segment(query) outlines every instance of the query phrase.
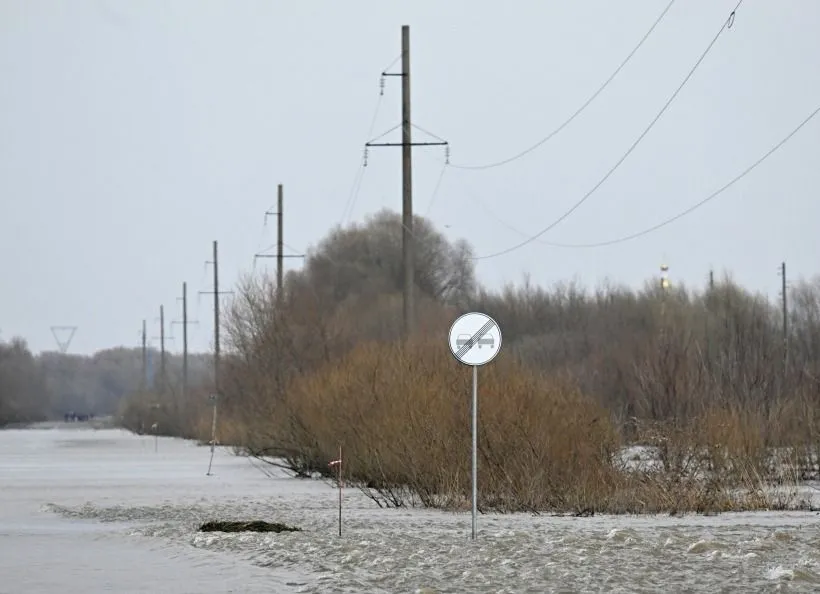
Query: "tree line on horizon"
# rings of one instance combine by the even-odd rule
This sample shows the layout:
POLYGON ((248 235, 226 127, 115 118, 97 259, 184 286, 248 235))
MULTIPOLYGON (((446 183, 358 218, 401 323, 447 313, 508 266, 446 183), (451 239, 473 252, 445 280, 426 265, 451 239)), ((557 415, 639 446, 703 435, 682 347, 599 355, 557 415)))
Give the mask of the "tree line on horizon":
MULTIPOLYGON (((787 329, 783 328, 780 306, 735 284, 727 274, 706 288, 662 287, 657 277, 638 290, 610 284, 590 290, 570 282, 542 288, 526 282, 494 291, 482 287, 476 278, 471 247, 464 241, 450 242, 423 217, 414 220, 417 330, 411 341, 402 341, 402 268, 400 215, 383 209, 363 222, 333 229, 307 254, 303 268, 287 272, 281 293, 268 275, 249 275, 241 281, 222 317, 224 342, 217 441, 307 476, 316 473, 328 476, 327 462, 344 442, 349 480, 386 505, 418 501, 431 506, 458 507, 469 500, 469 372, 452 358, 442 333, 460 313, 477 310, 493 316, 503 329, 504 349, 481 374, 480 459, 485 509, 517 510, 568 509, 590 503, 597 509, 640 511, 635 500, 653 509, 754 507, 765 502, 726 495, 751 476, 770 477, 775 470, 767 451, 788 452, 796 476, 816 475, 820 438, 820 279, 791 282, 787 329), (661 459, 662 479, 633 478, 616 459, 625 444, 650 445, 661 459), (681 474, 704 465, 716 478, 706 487, 681 474)), ((210 384, 191 389, 185 398, 140 391, 127 399, 122 422, 132 429, 158 422, 160 432, 208 441, 211 427, 210 384)), ((749 497, 760 492, 759 485, 746 484, 749 497)))
MULTIPOLYGON (((0 342, 0 428, 4 425, 62 419, 67 414, 106 416, 118 414, 126 396, 140 390, 143 384, 142 355, 141 348, 119 347, 101 350, 91 355, 63 354, 52 350, 33 355, 23 338, 15 337, 7 342, 0 342)), ((193 384, 204 384, 211 380, 211 354, 189 354, 189 378, 193 384)), ((166 367, 169 388, 179 391, 182 377, 182 355, 166 353, 166 367)), ((153 359, 154 381, 159 382, 159 351, 151 347, 149 356, 153 359)))

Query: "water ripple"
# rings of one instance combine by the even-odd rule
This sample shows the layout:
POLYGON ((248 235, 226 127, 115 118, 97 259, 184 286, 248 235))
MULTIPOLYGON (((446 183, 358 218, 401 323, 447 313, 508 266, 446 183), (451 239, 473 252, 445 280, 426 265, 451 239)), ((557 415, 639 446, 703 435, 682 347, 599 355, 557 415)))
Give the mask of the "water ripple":
POLYGON ((739 524, 734 517, 681 518, 674 522, 641 518, 629 525, 629 518, 597 518, 578 520, 514 516, 482 517, 480 539, 473 543, 467 539, 468 516, 424 511, 367 510, 352 505, 345 517, 346 536, 339 539, 331 513, 318 514, 298 501, 254 502, 237 500, 183 505, 97 507, 92 504, 72 508, 52 506, 53 510, 67 516, 109 522, 143 522, 131 529, 133 534, 186 542, 193 547, 241 557, 261 567, 291 569, 309 573, 317 578, 298 587, 300 592, 520 592, 569 591, 652 592, 660 587, 673 590, 729 588, 762 590, 787 583, 790 591, 810 591, 820 583, 820 553, 817 516, 805 514, 800 522, 776 526, 776 514, 745 515, 739 524), (269 517, 304 527, 304 532, 284 534, 228 534, 195 532, 197 522, 212 518, 269 517))

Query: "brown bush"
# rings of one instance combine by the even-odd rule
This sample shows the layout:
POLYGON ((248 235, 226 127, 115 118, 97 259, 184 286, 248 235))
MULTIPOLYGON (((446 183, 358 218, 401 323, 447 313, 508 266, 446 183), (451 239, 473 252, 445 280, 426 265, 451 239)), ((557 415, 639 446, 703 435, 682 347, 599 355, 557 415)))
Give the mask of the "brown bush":
MULTIPOLYGON (((443 329, 464 310, 483 310, 503 327, 505 347, 499 359, 481 371, 480 457, 481 503, 485 509, 577 509, 587 506, 610 511, 671 511, 752 508, 772 505, 762 490, 764 484, 783 480, 784 468, 798 468, 802 478, 815 476, 820 440, 820 281, 793 283, 786 328, 778 305, 725 279, 699 292, 679 285, 665 292, 654 279, 639 291, 607 285, 591 292, 573 284, 544 288, 526 284, 493 292, 478 288, 466 244, 448 242, 427 223, 416 222, 417 335, 422 342, 401 348, 402 320, 401 224, 398 214, 381 213, 364 224, 335 230, 307 255, 303 269, 288 272, 281 294, 269 278, 246 278, 224 317, 219 441, 240 444, 247 454, 284 459, 284 465, 303 475, 328 472, 327 463, 343 440, 356 482, 381 502, 461 507, 469 497, 469 370, 457 364, 446 351, 443 329), (618 441, 651 446, 659 468, 635 471, 614 454, 618 441)), ((175 407, 179 430, 210 436, 210 409, 193 402, 175 407)))
MULTIPOLYGON (((308 456, 330 461, 341 441, 345 450, 345 475, 381 502, 399 505, 418 497, 422 505, 460 507, 470 500, 470 434, 471 370, 456 361, 441 342, 392 343, 370 343, 359 346, 347 356, 309 376, 297 379, 288 390, 286 400, 292 426, 302 428, 290 438, 302 442, 308 456)), ((561 509, 592 504, 600 489, 613 486, 614 476, 609 461, 617 445, 617 436, 605 410, 580 394, 568 381, 558 378, 543 378, 503 355, 479 372, 479 456, 480 506, 487 510, 532 510, 561 509)))

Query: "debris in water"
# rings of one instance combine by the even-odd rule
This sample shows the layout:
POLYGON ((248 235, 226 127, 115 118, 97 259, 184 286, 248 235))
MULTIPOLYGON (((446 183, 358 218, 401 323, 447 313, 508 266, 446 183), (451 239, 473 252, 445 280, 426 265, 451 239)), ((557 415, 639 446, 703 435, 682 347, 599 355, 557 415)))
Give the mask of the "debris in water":
POLYGON ((277 533, 302 531, 297 527, 293 527, 280 523, 272 523, 258 520, 249 522, 235 521, 213 521, 202 524, 199 529, 200 532, 272 532, 277 533))

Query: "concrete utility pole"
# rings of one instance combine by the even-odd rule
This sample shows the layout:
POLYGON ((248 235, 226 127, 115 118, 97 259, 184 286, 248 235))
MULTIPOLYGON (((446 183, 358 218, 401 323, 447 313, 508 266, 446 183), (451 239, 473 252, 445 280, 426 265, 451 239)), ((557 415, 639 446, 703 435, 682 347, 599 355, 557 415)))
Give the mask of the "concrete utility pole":
POLYGON ((404 25, 401 32, 402 61, 402 217, 403 231, 402 235, 404 276, 403 299, 404 334, 409 337, 413 332, 415 324, 414 291, 414 246, 413 223, 412 165, 410 66, 410 47, 409 26, 404 25))
POLYGON ((781 268, 781 280, 782 284, 781 288, 782 306, 782 324, 783 334, 784 356, 784 378, 788 365, 788 352, 789 348, 788 333, 788 314, 787 291, 787 286, 786 263, 782 261, 781 268))
MULTIPOLYGON (((214 310, 214 380, 215 393, 219 396, 220 389, 219 377, 220 357, 220 318, 219 295, 219 276, 218 253, 218 243, 215 239, 213 242, 213 276, 214 310)), ((216 416, 216 403, 214 406, 214 425, 216 416)))
POLYGON ((670 287, 669 276, 668 272, 669 268, 667 264, 662 264, 660 268, 661 306, 661 335, 664 340, 666 339, 666 304, 668 292, 670 287))
POLYGON ((183 292, 182 296, 183 308, 183 319, 182 323, 183 327, 183 397, 187 397, 188 377, 188 352, 187 329, 188 322, 187 315, 187 282, 183 282, 183 292))
POLYGON ((189 324, 198 324, 198 321, 189 321, 187 310, 187 282, 182 282, 182 295, 179 299, 182 303, 182 321, 173 321, 172 325, 177 324, 181 324, 183 328, 183 382, 182 391, 183 401, 187 397, 188 393, 188 333, 187 329, 189 324))
MULTIPOLYGON (((173 340, 172 336, 169 337, 165 335, 165 329, 164 306, 160 304, 160 315, 158 319, 160 326, 160 333, 159 337, 154 336, 151 340, 155 340, 159 339, 160 343, 160 375, 158 392, 162 394, 167 390, 168 386, 166 370, 166 359, 167 361, 165 345, 166 341, 173 340)), ((153 385, 157 385, 155 381, 153 385)))
POLYGON ((163 393, 167 386, 166 365, 165 336, 164 311, 164 306, 160 305, 160 335, 161 357, 160 375, 161 379, 161 388, 163 393))
POLYGON ((141 384, 142 388, 142 393, 146 391, 148 382, 147 369, 147 323, 145 319, 143 319, 142 324, 141 344, 142 356, 142 380, 141 384))
POLYGON ((272 254, 258 253, 254 255, 254 261, 258 258, 271 258, 275 257, 277 260, 277 279, 276 283, 277 295, 277 303, 281 304, 283 294, 284 258, 304 258, 304 254, 288 255, 284 255, 284 243, 283 230, 284 226, 283 213, 283 185, 278 183, 277 192, 277 211, 271 211, 269 210, 265 212, 265 222, 268 216, 277 216, 277 235, 276 254, 272 254))
POLYGON ((402 70, 399 74, 383 72, 381 76, 400 76, 402 80, 402 143, 382 143, 368 142, 365 147, 390 146, 402 146, 402 226, 403 284, 403 312, 404 334, 407 339, 415 332, 415 313, 414 292, 415 284, 415 257, 413 223, 412 162, 412 146, 449 146, 446 141, 413 143, 411 133, 412 125, 411 114, 410 42, 409 26, 403 25, 401 31, 401 56, 402 70))
POLYGON ((210 460, 207 475, 210 475, 215 448, 216 438, 217 421, 218 401, 221 396, 220 387, 220 309, 219 296, 225 294, 233 294, 233 291, 227 291, 221 292, 219 289, 219 274, 218 243, 215 239, 213 242, 213 260, 207 263, 212 264, 214 269, 213 278, 213 291, 200 291, 200 294, 212 294, 214 299, 214 393, 210 396, 213 404, 211 445, 210 460))
POLYGON ((283 197, 283 185, 278 183, 277 194, 277 299, 281 300, 283 285, 283 197))

